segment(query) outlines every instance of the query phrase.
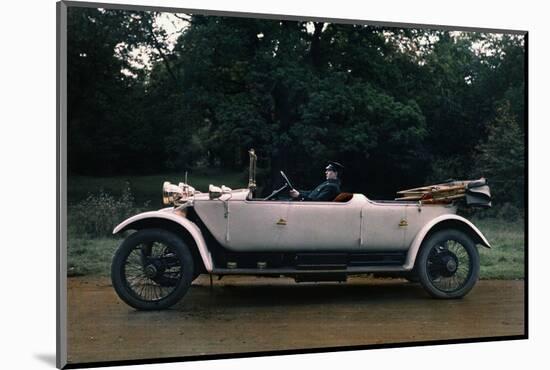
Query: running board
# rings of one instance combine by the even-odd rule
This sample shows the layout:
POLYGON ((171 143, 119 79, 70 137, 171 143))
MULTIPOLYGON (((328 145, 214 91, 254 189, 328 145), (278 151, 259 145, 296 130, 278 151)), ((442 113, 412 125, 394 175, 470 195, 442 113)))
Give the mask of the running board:
POLYGON ((401 272, 410 271, 401 266, 366 266, 362 267, 349 267, 341 269, 304 269, 301 267, 300 269, 292 268, 265 268, 261 269, 255 268, 214 268, 211 272, 211 274, 220 275, 271 275, 275 274, 284 275, 320 274, 333 274, 337 272, 347 274, 359 274, 379 272, 401 272))

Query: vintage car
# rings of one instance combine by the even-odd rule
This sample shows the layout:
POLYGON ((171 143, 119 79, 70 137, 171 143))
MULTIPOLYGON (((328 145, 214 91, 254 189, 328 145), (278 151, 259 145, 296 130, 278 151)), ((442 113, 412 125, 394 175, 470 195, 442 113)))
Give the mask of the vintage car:
POLYGON ((490 206, 490 193, 486 180, 451 182, 398 192, 398 200, 373 201, 362 194, 342 193, 332 202, 303 202, 283 198, 293 186, 287 176, 281 171, 284 185, 265 198, 255 198, 255 180, 256 154, 250 150, 250 175, 248 187, 236 190, 210 185, 208 192, 199 192, 187 183, 176 185, 164 182, 163 201, 167 208, 135 215, 116 226, 114 234, 133 230, 123 241, 113 256, 111 275, 113 286, 121 299, 132 307, 143 310, 162 309, 172 306, 185 295, 194 279, 201 274, 219 275, 291 276, 298 282, 345 281, 349 275, 378 273, 400 275, 420 282, 429 294, 438 298, 460 298, 467 294, 476 283, 479 273, 479 256, 476 245, 490 248, 489 242, 471 222, 456 214, 457 202, 462 200, 471 205, 490 206))

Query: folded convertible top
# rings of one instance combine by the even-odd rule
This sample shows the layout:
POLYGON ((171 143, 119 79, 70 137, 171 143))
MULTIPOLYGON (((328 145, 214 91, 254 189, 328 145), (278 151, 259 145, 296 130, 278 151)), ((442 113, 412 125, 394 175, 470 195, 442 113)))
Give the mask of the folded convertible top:
POLYGON ((410 201, 418 201, 425 204, 440 204, 451 203, 460 199, 464 199, 469 206, 487 207, 491 207, 491 198, 490 189, 486 178, 482 178, 475 180, 468 180, 460 181, 450 180, 443 183, 425 186, 406 190, 398 191, 395 200, 410 201))

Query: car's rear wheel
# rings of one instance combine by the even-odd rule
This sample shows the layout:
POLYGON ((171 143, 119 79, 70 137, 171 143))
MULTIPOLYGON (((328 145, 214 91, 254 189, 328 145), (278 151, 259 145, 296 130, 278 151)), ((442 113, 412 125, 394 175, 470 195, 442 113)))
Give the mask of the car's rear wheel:
POLYGON ((167 308, 178 302, 186 293, 191 283, 194 273, 194 267, 192 254, 182 240, 174 234, 161 229, 145 229, 136 232, 124 240, 114 255, 111 270, 111 275, 113 286, 121 299, 129 305, 139 310, 154 310, 167 308))
POLYGON ((440 230, 429 237, 423 244, 417 257, 416 269, 420 282, 430 295, 437 298, 460 298, 466 295, 474 286, 479 276, 479 255, 474 242, 470 236, 458 230, 440 230))

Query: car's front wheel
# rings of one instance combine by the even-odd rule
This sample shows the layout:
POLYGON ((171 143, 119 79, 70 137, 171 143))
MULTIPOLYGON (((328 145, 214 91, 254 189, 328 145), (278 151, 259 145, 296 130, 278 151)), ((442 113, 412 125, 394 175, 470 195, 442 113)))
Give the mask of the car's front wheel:
POLYGON ((143 229, 132 234, 124 240, 115 253, 112 263, 111 276, 114 289, 121 299, 129 305, 139 310, 154 310, 167 308, 178 302, 186 293, 191 283, 194 273, 193 257, 185 243, 176 235, 161 229, 143 229))
POLYGON ((464 296, 474 287, 479 275, 479 254, 474 242, 470 236, 458 230, 449 229, 436 232, 423 243, 417 258, 416 269, 420 282, 430 295, 437 298, 460 298, 464 296))
POLYGON ((404 275, 405 279, 411 283, 419 283, 420 280, 419 279, 417 272, 413 270, 408 273, 407 273, 404 275))

